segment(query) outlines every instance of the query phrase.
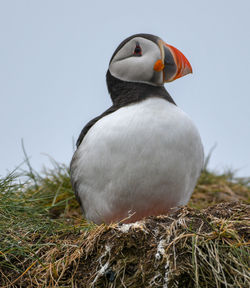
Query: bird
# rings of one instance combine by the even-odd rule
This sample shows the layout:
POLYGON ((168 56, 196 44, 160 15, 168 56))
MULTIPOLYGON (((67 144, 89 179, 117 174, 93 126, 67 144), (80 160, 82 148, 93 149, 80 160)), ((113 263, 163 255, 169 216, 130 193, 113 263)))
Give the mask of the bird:
POLYGON ((190 198, 202 169, 204 160, 203 146, 199 132, 190 117, 180 109, 164 87, 165 83, 173 81, 192 72, 192 67, 184 54, 155 35, 140 33, 131 36, 122 41, 111 57, 106 75, 107 88, 112 101, 112 106, 100 115, 88 122, 81 132, 76 144, 76 150, 73 155, 70 165, 71 182, 77 200, 80 204, 84 216, 87 220, 97 224, 124 223, 133 223, 149 216, 165 215, 176 211, 179 207, 187 204, 190 198))

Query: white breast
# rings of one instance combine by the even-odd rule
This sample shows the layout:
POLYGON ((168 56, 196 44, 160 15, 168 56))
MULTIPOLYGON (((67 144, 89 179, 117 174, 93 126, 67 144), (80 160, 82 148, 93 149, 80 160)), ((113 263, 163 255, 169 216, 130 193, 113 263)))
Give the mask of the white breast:
POLYGON ((79 195, 86 218, 97 223, 117 221, 126 218, 131 213, 135 213, 129 220, 134 221, 148 215, 157 215, 169 212, 171 208, 187 204, 195 185, 203 164, 203 149, 199 134, 189 117, 178 107, 161 98, 150 98, 141 102, 121 108, 115 112, 100 119, 88 132, 76 152, 71 170, 73 182, 77 182, 79 195))

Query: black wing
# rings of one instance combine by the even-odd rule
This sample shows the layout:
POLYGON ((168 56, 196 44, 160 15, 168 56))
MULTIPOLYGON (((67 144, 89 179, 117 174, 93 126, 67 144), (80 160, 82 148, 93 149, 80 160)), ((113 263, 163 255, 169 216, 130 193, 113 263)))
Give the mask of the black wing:
MULTIPOLYGON (((76 144, 77 148, 79 147, 82 141, 86 135, 93 125, 103 117, 114 112, 119 109, 119 107, 111 106, 111 107, 100 115, 88 122, 82 130, 79 136, 76 144)), ((80 205, 83 211, 83 214, 85 214, 84 211, 81 201, 78 195, 78 181, 75 179, 74 174, 74 163, 76 159, 77 155, 77 153, 74 153, 73 157, 70 164, 71 183, 74 191, 75 193, 76 198, 80 205)))
POLYGON ((112 106, 100 115, 96 117, 87 123, 83 129, 82 130, 80 134, 76 143, 77 148, 78 148, 82 141, 85 136, 91 127, 98 121, 102 118, 114 112, 119 109, 119 107, 115 107, 114 105, 112 106))

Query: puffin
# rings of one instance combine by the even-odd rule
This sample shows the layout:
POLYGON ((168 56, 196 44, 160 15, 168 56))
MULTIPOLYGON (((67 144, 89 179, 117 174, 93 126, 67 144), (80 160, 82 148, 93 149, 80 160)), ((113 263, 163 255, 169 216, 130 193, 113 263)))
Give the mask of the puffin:
POLYGON ((198 130, 188 115, 180 109, 164 87, 164 83, 171 82, 192 72, 192 68, 186 57, 176 48, 168 44, 158 37, 150 34, 135 34, 124 40, 117 48, 111 58, 106 76, 107 88, 112 101, 112 106, 100 115, 88 122, 81 132, 76 144, 76 149, 70 164, 71 183, 77 200, 80 204, 85 219, 97 224, 124 223, 132 223, 149 216, 156 216, 168 214, 176 211, 179 207, 187 204, 193 191, 203 166, 204 158, 203 147, 198 130))

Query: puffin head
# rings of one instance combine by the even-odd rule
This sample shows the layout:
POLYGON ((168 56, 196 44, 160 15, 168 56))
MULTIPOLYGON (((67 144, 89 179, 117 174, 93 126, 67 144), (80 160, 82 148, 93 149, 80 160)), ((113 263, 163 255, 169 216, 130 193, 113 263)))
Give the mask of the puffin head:
POLYGON ((192 68, 186 57, 176 48, 166 43, 159 37, 149 34, 136 34, 125 39, 116 49, 109 63, 109 71, 112 76, 118 79, 129 82, 145 83, 156 86, 162 86, 164 83, 173 81, 192 72, 192 68))

